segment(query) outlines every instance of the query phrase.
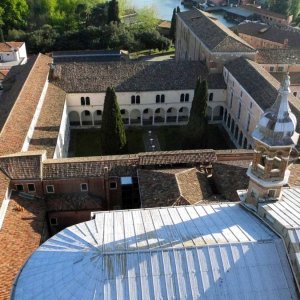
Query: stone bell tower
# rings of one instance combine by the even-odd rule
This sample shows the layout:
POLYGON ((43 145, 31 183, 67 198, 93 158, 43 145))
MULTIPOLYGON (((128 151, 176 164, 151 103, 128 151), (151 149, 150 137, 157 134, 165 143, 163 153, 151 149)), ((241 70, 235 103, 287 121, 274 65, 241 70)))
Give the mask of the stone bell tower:
POLYGON ((257 126, 252 134, 255 144, 255 153, 253 161, 248 169, 247 174, 250 178, 245 204, 255 209, 260 202, 280 200, 283 186, 288 183, 290 173, 288 166, 291 150, 297 143, 299 135, 296 132, 297 121, 295 116, 291 111, 289 106, 288 97, 290 93, 290 76, 286 74, 278 91, 278 96, 272 107, 267 110, 262 116, 257 126))

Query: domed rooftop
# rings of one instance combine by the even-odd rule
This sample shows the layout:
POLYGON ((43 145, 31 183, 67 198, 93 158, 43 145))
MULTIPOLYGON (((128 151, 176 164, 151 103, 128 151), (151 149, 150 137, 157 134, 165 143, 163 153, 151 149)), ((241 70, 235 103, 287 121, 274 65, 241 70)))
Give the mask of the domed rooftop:
POLYGON ((254 299, 297 299, 296 289, 282 240, 262 223, 237 204, 217 204, 219 205, 187 206, 105 212, 96 212, 93 220, 69 227, 51 238, 32 254, 21 270, 15 282, 11 296, 11 300, 49 300, 61 299, 72 300, 113 300, 188 299, 254 299))
POLYGON ((254 139, 261 141, 261 142, 270 146, 292 146, 296 144, 298 139, 298 135, 295 130, 296 130, 297 121, 295 115, 291 111, 289 106, 288 97, 290 93, 290 76, 286 74, 278 91, 278 96, 274 104, 268 109, 264 113, 259 122, 252 135, 254 139))

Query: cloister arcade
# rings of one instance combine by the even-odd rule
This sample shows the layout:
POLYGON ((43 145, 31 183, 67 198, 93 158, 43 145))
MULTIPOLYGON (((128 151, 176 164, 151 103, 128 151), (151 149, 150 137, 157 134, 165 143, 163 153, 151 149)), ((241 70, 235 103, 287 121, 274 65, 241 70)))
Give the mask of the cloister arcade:
MULTIPOLYGON (((190 111, 189 107, 183 106, 178 109, 175 107, 159 107, 154 109, 152 108, 137 109, 135 108, 131 110, 123 109, 120 110, 122 119, 125 125, 137 125, 141 126, 150 125, 161 125, 166 124, 173 125, 186 124, 188 120, 190 111)), ((76 111, 69 111, 69 118, 70 126, 74 127, 79 126, 101 126, 102 118, 102 110, 94 110, 94 111, 86 109, 80 113, 76 111)))
MULTIPOLYGON (((147 108, 139 109, 135 108, 131 110, 122 108, 121 113, 122 119, 125 125, 139 126, 152 125, 174 125, 187 124, 190 112, 190 108, 186 106, 183 106, 179 108, 173 107, 165 107, 147 108)), ((209 123, 222 123, 235 145, 239 148, 251 149, 251 145, 248 141, 247 136, 244 131, 244 128, 240 128, 240 125, 224 107, 220 105, 212 106, 208 105, 207 108, 206 115, 209 123)), ((76 111, 69 111, 69 118, 70 126, 74 127, 89 126, 101 126, 102 118, 102 110, 88 110, 86 109, 80 113, 76 111)))

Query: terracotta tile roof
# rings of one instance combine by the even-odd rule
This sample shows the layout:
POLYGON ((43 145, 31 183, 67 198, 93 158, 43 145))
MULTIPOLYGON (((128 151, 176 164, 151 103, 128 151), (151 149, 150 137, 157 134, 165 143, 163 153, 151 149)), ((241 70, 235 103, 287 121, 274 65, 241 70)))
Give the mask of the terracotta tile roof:
MULTIPOLYGON (((300 85, 300 72, 289 72, 290 79, 291 83, 291 86, 295 85, 298 86, 300 85)), ((284 77, 283 76, 287 73, 283 72, 279 72, 273 73, 269 73, 280 82, 282 81, 284 77)))
POLYGON ((201 201, 209 198, 212 194, 210 186, 206 178, 206 175, 195 168, 194 168, 183 171, 179 173, 175 175, 176 177, 182 197, 186 199, 190 204, 195 204, 201 201))
POLYGON ((53 73, 53 83, 68 93, 93 92, 105 92, 108 86, 114 86, 117 92, 144 91, 173 90, 194 89, 196 81, 199 76, 208 80, 208 87, 211 89, 220 89, 225 88, 224 80, 219 76, 208 74, 206 66, 200 62, 176 62, 171 60, 169 61, 153 62, 141 61, 117 62, 74 62, 57 64, 53 73))
POLYGON ((2 69, 0 71, 0 80, 3 80, 7 75, 9 71, 10 70, 2 69))
POLYGON ((242 5, 241 7, 245 9, 253 12, 259 15, 265 15, 269 16, 274 17, 285 19, 288 17, 283 14, 277 13, 270 10, 265 9, 256 7, 256 6, 250 4, 248 5, 242 5))
POLYGON ((132 176, 136 175, 136 168, 138 161, 135 156, 132 157, 124 155, 125 156, 112 156, 94 157, 71 159, 66 159, 46 160, 43 165, 43 178, 46 179, 79 178, 86 177, 96 177, 103 176, 106 171, 112 176, 132 176))
POLYGON ((289 48, 300 48, 300 29, 293 28, 287 27, 278 27, 278 26, 255 22, 243 22, 233 28, 238 33, 244 34, 267 40, 281 44, 285 44, 284 43, 287 39, 289 48))
MULTIPOLYGON (((44 86, 48 77, 50 58, 47 56, 40 54, 27 63, 24 68, 22 74, 15 74, 17 78, 13 79, 17 81, 19 76, 22 83, 17 82, 11 85, 9 90, 6 90, 7 86, 5 85, 5 91, 1 97, 0 112, 3 105, 4 110, 1 114, 0 119, 1 121, 6 120, 4 126, 2 122, 2 128, 0 136, 0 156, 18 151, 21 151, 23 145, 33 117, 44 86)), ((9 74, 9 79, 4 81, 7 85, 8 80, 12 79, 11 72, 9 74)))
POLYGON ((216 160, 216 155, 214 150, 206 149, 204 150, 189 150, 171 151, 167 151, 147 152, 138 154, 139 158, 139 165, 144 166, 156 165, 165 164, 174 164, 172 165, 181 164, 201 164, 210 163, 216 160))
POLYGON ((0 52, 11 52, 13 47, 15 49, 16 49, 21 47, 24 43, 25 42, 4 42, 0 43, 0 52))
POLYGON ((141 204, 143 208, 150 207, 159 207, 177 205, 195 204, 205 199, 211 195, 211 190, 204 174, 201 174, 199 170, 194 168, 190 169, 171 169, 149 170, 142 169, 138 170, 138 175, 141 204))
MULTIPOLYGON (((278 95, 278 91, 280 84, 275 78, 260 65, 250 60, 242 58, 239 58, 225 64, 225 66, 234 77, 243 87, 259 106, 264 110, 272 106, 276 99, 278 95)), ((298 99, 292 95, 289 96, 289 101, 291 109, 298 119, 300 120, 300 104, 298 99)), ((297 130, 300 131, 300 122, 298 122, 297 126, 297 130)))
POLYGON ((27 259, 40 244, 42 235, 44 234, 45 224, 45 208, 44 201, 35 199, 33 200, 23 199, 17 196, 12 196, 4 222, 2 229, 0 231, 0 243, 1 247, 0 256, 0 300, 9 299, 10 291, 16 276, 27 259))
POLYGON ((47 158, 52 158, 54 154, 57 142, 61 121, 62 116, 64 108, 66 93, 62 90, 54 85, 50 83, 48 87, 47 93, 44 102, 37 124, 35 128, 33 136, 30 142, 29 150, 47 150, 47 158))
POLYGON ((21 152, 6 156, 0 158, 0 167, 1 171, 5 174, 11 179, 17 180, 22 179, 41 179, 42 173, 42 161, 46 156, 46 151, 37 151, 35 152, 21 152))
POLYGON ((248 168, 252 160, 244 160, 242 161, 222 161, 213 163, 213 173, 212 177, 215 184, 217 188, 219 193, 227 200, 232 201, 239 201, 239 198, 235 190, 247 189, 249 182, 249 178, 246 174, 248 168))
MULTIPOLYGON (((258 52, 256 59, 256 62, 260 64, 287 64, 291 65, 300 64, 300 49, 259 49, 258 52)), ((300 40, 300 36, 299 34, 299 38, 300 40)))
POLYGON ((205 45, 210 51, 215 52, 240 52, 253 53, 257 51, 246 42, 237 35, 208 13, 203 12, 197 9, 190 10, 176 14, 188 27, 205 45))
POLYGON ((171 22, 166 20, 162 21, 158 26, 159 28, 163 28, 170 29, 171 27, 171 22))
POLYGON ((106 207, 106 201, 98 196, 94 196, 87 193, 81 193, 83 192, 79 193, 61 194, 49 195, 45 198, 45 202, 47 211, 56 211, 89 210, 104 210, 106 207))

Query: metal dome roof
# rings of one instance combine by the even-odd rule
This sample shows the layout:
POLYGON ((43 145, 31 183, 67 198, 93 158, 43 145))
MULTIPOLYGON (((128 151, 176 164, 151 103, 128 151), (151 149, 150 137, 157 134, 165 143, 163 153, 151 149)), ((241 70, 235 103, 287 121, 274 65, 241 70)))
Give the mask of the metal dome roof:
POLYGON ((297 143, 298 135, 295 130, 296 130, 297 121, 295 115, 291 111, 289 106, 288 97, 290 93, 290 77, 287 73, 278 91, 278 96, 274 104, 264 113, 259 122, 252 135, 254 139, 258 140, 268 145, 273 146, 291 146, 297 143))

